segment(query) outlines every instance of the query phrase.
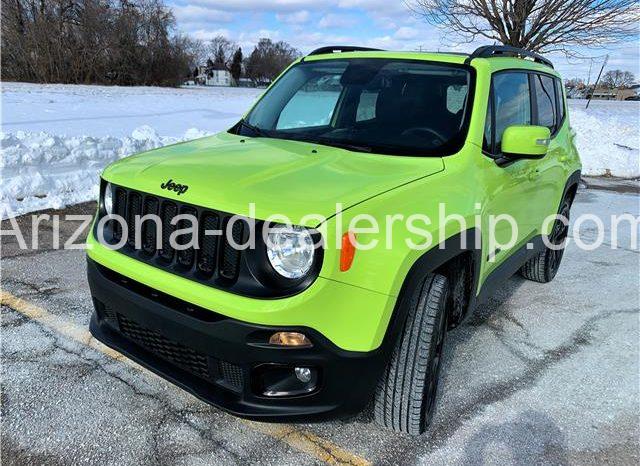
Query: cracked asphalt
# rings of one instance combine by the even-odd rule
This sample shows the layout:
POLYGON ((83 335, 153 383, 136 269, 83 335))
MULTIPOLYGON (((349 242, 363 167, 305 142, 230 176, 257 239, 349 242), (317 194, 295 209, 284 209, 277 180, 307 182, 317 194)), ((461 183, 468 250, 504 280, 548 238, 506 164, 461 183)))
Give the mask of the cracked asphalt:
MULTIPOLYGON (((570 243, 555 281, 544 286, 513 276, 460 327, 449 333, 438 408, 431 430, 418 439, 383 431, 374 424, 370 409, 353 419, 320 424, 294 425, 278 430, 237 419, 203 403, 165 381, 63 335, 4 304, 2 308, 2 357, 1 432, 3 464, 312 464, 341 461, 338 457, 305 451, 295 437, 319 446, 334 445, 375 464, 637 464, 640 460, 640 358, 640 255, 633 246, 629 227, 622 227, 618 250, 603 246, 593 251, 583 251, 570 243)), ((2 289, 44 309, 57 319, 86 330, 92 309, 85 277, 85 258, 82 250, 55 250, 50 243, 51 225, 44 224, 42 236, 46 245, 37 251, 20 251, 11 237, 2 237, 2 289)), ((617 193, 589 189, 580 191, 572 212, 573 218, 582 213, 640 215, 640 197, 634 193, 617 193)), ((591 224, 584 224, 578 236, 586 242, 596 238, 591 224)), ((91 213, 92 203, 70 208, 63 213, 91 213)), ((28 218, 18 219, 29 243, 28 218)), ((63 235, 71 234, 72 222, 62 222, 63 235)))

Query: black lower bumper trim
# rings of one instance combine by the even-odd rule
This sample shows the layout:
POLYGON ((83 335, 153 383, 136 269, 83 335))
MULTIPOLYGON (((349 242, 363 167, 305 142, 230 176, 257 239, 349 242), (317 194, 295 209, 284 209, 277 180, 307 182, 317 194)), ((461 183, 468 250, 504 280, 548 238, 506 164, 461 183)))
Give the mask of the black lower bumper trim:
POLYGON ((313 329, 298 327, 272 327, 245 323, 213 313, 214 318, 207 317, 199 307, 192 313, 194 306, 174 298, 167 300, 151 289, 109 270, 89 259, 88 264, 88 278, 95 307, 90 326, 91 333, 95 338, 204 401, 240 417, 269 421, 291 421, 306 422, 353 415, 363 409, 369 401, 384 367, 383 353, 379 350, 364 353, 341 350, 313 329), (276 367, 310 367, 317 370, 317 384, 311 392, 300 396, 266 397, 261 392, 255 377, 269 365, 276 367), (299 331, 309 335, 314 347, 301 349, 269 347, 264 340, 274 331, 299 331))

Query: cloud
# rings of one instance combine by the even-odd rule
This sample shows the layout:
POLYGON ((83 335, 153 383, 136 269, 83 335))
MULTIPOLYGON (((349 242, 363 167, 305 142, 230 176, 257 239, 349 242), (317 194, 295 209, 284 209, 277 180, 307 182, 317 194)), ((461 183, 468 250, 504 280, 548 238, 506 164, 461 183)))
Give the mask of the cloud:
POLYGON ((337 5, 339 8, 352 9, 358 8, 367 11, 383 11, 387 14, 392 14, 401 13, 408 14, 408 9, 402 0, 338 0, 337 5))
POLYGON ((348 44, 363 45, 361 39, 356 39, 350 35, 328 34, 321 32, 312 32, 308 33, 301 33, 296 35, 296 40, 292 42, 293 46, 299 49, 304 53, 307 53, 314 49, 324 46, 331 45, 339 45, 348 44))
POLYGON ((302 24, 308 22, 310 17, 309 11, 306 10, 302 10, 297 12, 291 13, 280 13, 276 14, 276 19, 281 22, 289 24, 302 24))
POLYGON ((218 36, 222 36, 230 38, 231 34, 228 29, 221 29, 209 30, 199 29, 190 34, 195 38, 204 41, 209 41, 218 36))
POLYGON ((205 8, 195 5, 188 5, 184 6, 176 6, 172 9, 177 20, 181 23, 225 22, 229 22, 233 20, 233 16, 231 13, 209 8, 205 8))
MULTIPOLYGON (((293 12, 308 9, 317 9, 318 3, 313 0, 191 0, 190 3, 226 11, 268 12, 293 12)), ((323 5, 330 6, 336 2, 332 0, 326 0, 323 5)))
POLYGON ((398 28, 394 34, 394 38, 400 40, 411 40, 417 38, 419 34, 418 30, 414 28, 406 26, 398 28))
POLYGON ((354 26, 358 22, 354 18, 350 16, 330 13, 322 17, 317 25, 321 28, 342 28, 354 26))

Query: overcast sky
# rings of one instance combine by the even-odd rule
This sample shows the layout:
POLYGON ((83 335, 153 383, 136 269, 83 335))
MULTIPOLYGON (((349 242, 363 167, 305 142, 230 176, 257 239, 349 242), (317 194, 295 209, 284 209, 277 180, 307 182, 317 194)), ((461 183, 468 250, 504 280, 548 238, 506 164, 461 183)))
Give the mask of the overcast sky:
MULTIPOLYGON (((165 0, 173 7, 179 30, 199 39, 207 40, 220 34, 239 43, 247 54, 261 37, 267 37, 276 40, 284 40, 305 53, 317 47, 328 45, 360 45, 395 50, 441 50, 472 51, 476 45, 483 45, 487 42, 457 45, 452 43, 445 32, 429 25, 409 11, 403 0, 165 0)), ((620 69, 633 71, 636 76, 640 75, 640 49, 638 41, 603 49, 580 50, 583 55, 594 57, 591 78, 593 82, 606 53, 610 53, 609 64, 606 69, 620 69)), ((568 60, 560 55, 550 55, 556 66, 565 78, 577 76, 586 79, 589 73, 590 60, 568 60)))

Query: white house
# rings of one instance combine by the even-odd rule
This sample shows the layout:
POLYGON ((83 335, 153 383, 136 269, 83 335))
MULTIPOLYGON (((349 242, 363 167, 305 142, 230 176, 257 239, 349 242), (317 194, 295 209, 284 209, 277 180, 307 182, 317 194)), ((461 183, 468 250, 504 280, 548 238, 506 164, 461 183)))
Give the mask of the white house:
POLYGON ((223 64, 214 64, 211 66, 198 66, 198 74, 195 78, 195 83, 200 85, 215 86, 233 86, 234 81, 230 72, 223 64))

